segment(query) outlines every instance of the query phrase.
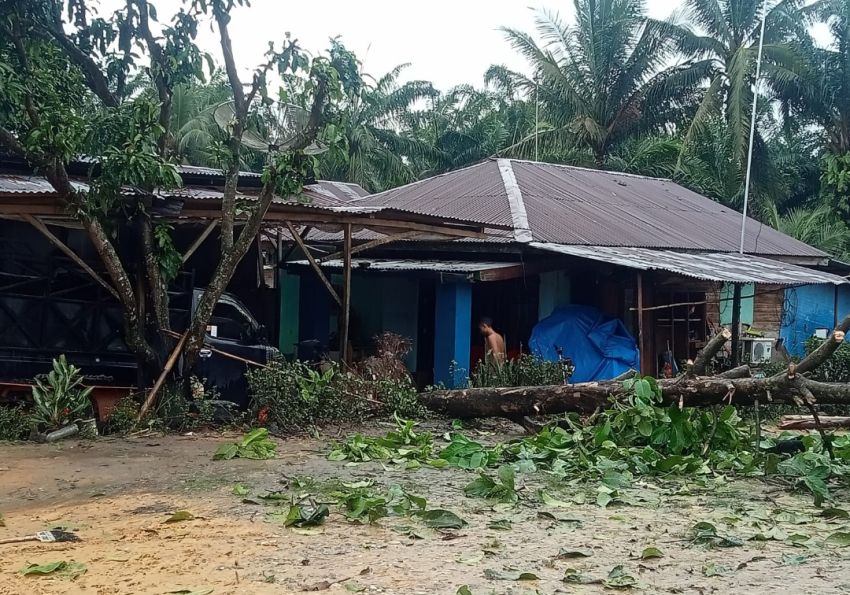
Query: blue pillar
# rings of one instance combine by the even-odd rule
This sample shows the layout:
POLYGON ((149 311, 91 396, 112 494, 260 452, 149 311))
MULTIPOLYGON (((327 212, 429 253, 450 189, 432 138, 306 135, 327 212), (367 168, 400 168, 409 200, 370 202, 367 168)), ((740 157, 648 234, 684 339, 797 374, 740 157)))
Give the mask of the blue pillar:
POLYGON ((463 386, 469 374, 471 335, 471 314, 472 292, 471 285, 464 283, 437 284, 436 292, 434 378, 435 384, 441 384, 451 388, 463 386))

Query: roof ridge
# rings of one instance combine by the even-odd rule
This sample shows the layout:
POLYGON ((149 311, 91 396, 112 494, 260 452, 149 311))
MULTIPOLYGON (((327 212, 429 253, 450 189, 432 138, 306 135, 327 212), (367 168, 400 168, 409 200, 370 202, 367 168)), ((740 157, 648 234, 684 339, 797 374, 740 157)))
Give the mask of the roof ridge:
POLYGON ((497 159, 496 161, 508 201, 509 208, 511 213, 514 239, 518 242, 526 243, 533 241, 533 233, 530 227, 528 217, 523 198, 521 189, 517 181, 513 170, 511 161, 508 159, 497 159))
POLYGON ((620 176, 648 180, 662 181, 675 183, 671 178, 648 176, 644 175, 618 171, 585 167, 558 163, 512 158, 504 158, 509 161, 537 165, 553 166, 561 168, 588 172, 593 173, 600 173, 620 176))

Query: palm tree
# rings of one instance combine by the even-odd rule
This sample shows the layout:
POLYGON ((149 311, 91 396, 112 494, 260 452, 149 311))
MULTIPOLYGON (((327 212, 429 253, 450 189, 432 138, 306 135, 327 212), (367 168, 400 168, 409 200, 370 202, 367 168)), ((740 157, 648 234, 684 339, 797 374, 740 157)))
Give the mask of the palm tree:
POLYGON ((670 65, 673 55, 666 27, 647 19, 644 0, 574 0, 577 23, 572 26, 565 25, 557 15, 544 11, 537 13, 536 26, 543 43, 539 45, 531 35, 514 29, 504 28, 508 40, 530 63, 535 74, 531 77, 511 72, 514 83, 529 95, 539 97, 543 126, 533 135, 512 149, 528 154, 533 145, 548 152, 566 148, 586 147, 591 151, 596 165, 602 167, 613 146, 631 136, 664 131, 666 125, 681 119, 690 97, 706 74, 704 63, 670 65))
MULTIPOLYGON (((753 94, 752 89, 764 0, 686 0, 684 13, 661 25, 665 32, 674 38, 679 51, 693 61, 693 66, 707 73, 707 85, 685 136, 686 149, 720 119, 726 124, 730 138, 729 148, 742 170, 746 161, 753 94)), ((799 7, 801 0, 781 0, 767 11, 765 20, 762 79, 773 93, 780 94, 795 86, 803 69, 802 54, 791 42, 808 40, 808 36, 799 7)))
POLYGON ((796 208, 781 216, 774 205, 769 221, 771 226, 797 239, 822 250, 837 258, 844 259, 850 249, 850 228, 842 221, 837 218, 829 205, 824 204, 813 208, 796 208))
POLYGON ((406 115, 415 108, 418 102, 436 94, 430 82, 418 81, 399 83, 398 79, 407 65, 400 65, 376 80, 362 72, 360 62, 337 41, 333 40, 332 55, 346 54, 350 72, 346 72, 343 87, 343 97, 330 107, 332 115, 324 133, 324 140, 333 148, 321 157, 319 168, 324 178, 357 183, 373 193, 415 180, 416 175, 411 165, 411 160, 428 153, 431 149, 416 139, 402 133, 400 124, 406 115))
POLYGON ((433 97, 429 102, 429 109, 408 113, 405 124, 411 136, 433 148, 433 152, 425 156, 418 165, 420 177, 434 174, 465 166, 497 154, 503 149, 528 135, 533 128, 533 113, 529 104, 503 89, 476 89, 468 85, 462 85, 433 97))
POLYGON ((229 100, 230 96, 223 73, 219 71, 214 73, 210 82, 205 84, 197 83, 189 85, 179 85, 175 87, 172 102, 172 127, 176 156, 184 164, 204 166, 217 166, 217 159, 215 155, 215 144, 226 141, 226 135, 218 126, 213 118, 213 112, 218 105, 229 100))

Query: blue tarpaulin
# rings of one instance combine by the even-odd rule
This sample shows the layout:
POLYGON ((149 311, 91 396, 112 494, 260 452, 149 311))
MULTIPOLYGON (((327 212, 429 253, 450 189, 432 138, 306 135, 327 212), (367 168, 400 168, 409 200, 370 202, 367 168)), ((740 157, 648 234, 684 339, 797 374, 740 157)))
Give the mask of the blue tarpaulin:
POLYGON ((547 361, 558 361, 557 347, 561 349, 564 357, 571 358, 576 367, 571 382, 581 382, 610 379, 630 369, 639 370, 639 352, 634 339, 620 320, 607 316, 594 307, 573 305, 556 308, 552 314, 540 321, 533 329, 529 343, 533 354, 547 361))

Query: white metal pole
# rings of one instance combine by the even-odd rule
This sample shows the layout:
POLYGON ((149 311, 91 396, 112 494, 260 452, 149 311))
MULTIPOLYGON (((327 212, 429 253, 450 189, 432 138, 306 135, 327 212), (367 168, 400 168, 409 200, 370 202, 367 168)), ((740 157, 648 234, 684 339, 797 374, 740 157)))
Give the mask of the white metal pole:
POLYGON ((535 76, 535 161, 539 161, 539 128, 538 130, 539 122, 539 70, 537 70, 535 76))
POLYGON ((751 175, 753 147, 754 143, 757 112, 757 105, 764 37, 765 25, 767 13, 767 0, 765 0, 762 7, 763 11, 761 22, 757 57, 752 110, 747 161, 742 218, 739 253, 743 254, 745 250, 745 236, 751 175))

